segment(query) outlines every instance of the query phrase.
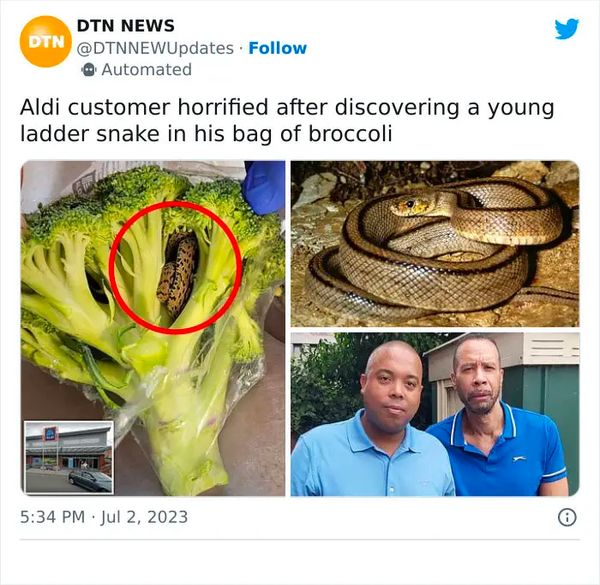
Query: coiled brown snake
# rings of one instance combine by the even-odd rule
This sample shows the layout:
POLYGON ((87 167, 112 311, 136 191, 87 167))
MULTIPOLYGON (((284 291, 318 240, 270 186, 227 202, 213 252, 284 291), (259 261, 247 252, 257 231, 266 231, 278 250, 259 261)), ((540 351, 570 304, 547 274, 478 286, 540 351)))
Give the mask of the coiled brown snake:
POLYGON ((328 311, 386 322, 412 318, 434 312, 473 311, 495 306, 517 295, 540 296, 552 301, 578 305, 578 296, 574 293, 542 287, 522 288, 528 278, 528 254, 523 246, 544 244, 556 240, 562 232, 562 214, 557 201, 541 188, 525 181, 511 178, 490 178, 467 181, 368 200, 351 211, 345 222, 339 247, 327 248, 311 259, 306 276, 306 290, 310 298, 328 311), (451 256, 458 252, 469 253, 476 258, 459 262, 451 256))

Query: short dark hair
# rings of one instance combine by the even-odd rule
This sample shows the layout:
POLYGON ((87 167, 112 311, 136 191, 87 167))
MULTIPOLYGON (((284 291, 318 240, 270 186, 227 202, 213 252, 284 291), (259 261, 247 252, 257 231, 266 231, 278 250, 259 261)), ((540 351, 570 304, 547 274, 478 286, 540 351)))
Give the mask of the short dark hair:
POLYGON ((470 333, 461 338, 457 344, 454 349, 453 358, 453 371, 456 372, 457 364, 457 354, 461 346, 465 343, 472 340, 484 340, 488 341, 494 345, 498 354, 499 362, 501 361, 500 351, 496 342, 494 339, 486 335, 477 333, 470 333))

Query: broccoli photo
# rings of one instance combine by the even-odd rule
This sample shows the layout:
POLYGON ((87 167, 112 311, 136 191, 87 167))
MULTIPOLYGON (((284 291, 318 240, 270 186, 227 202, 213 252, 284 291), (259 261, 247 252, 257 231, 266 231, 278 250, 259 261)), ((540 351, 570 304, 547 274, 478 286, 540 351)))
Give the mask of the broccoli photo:
MULTIPOLYGON (((195 495, 228 481, 217 440, 227 413, 227 393, 232 372, 263 362, 262 325, 257 319, 258 301, 284 280, 285 250, 277 214, 257 216, 243 198, 239 182, 224 179, 192 186, 185 177, 149 166, 114 174, 98 182, 87 197, 71 195, 26 216, 27 226, 21 238, 21 344, 23 357, 63 379, 94 387, 113 417, 131 421, 137 415, 146 429, 153 452, 153 460, 165 493, 172 495, 195 495), (164 201, 189 201, 210 210, 227 224, 239 244, 243 266, 241 288, 229 310, 211 326, 193 333, 170 335, 156 332, 134 322, 118 305, 109 280, 109 256, 115 237, 126 221, 143 208, 164 201)), ((160 327, 174 329, 190 328, 212 317, 230 295, 236 276, 235 253, 224 231, 206 215, 181 206, 150 212, 134 223, 125 233, 119 245, 114 266, 115 282, 124 301, 141 319, 160 327)))

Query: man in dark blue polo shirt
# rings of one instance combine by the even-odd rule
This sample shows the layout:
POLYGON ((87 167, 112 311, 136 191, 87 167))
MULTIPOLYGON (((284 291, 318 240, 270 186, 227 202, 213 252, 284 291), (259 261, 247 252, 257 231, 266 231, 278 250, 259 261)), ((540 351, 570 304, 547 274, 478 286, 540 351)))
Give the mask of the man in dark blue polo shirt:
POLYGON ((503 377, 498 348, 493 340, 480 335, 467 335, 459 342, 455 349, 451 379, 464 408, 452 416, 430 427, 428 431, 443 443, 449 454, 458 496, 568 496, 568 487, 563 451, 557 427, 551 419, 544 415, 512 407, 499 400, 503 377))
POLYGON ((455 495, 454 485, 447 453, 441 443, 433 437, 412 427, 409 423, 418 410, 422 388, 422 367, 419 354, 409 345, 399 340, 383 344, 374 350, 360 379, 361 391, 365 405, 352 419, 315 428, 300 437, 292 454, 291 463, 291 492, 293 496, 436 496, 455 495))

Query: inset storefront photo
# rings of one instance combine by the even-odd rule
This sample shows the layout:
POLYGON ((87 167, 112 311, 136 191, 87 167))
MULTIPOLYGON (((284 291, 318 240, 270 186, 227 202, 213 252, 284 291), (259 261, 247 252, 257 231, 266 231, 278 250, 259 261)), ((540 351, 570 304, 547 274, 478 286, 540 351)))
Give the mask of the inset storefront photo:
POLYGON ((579 334, 574 332, 552 333, 523 332, 501 333, 292 333, 293 355, 291 370, 291 419, 292 423, 291 496, 572 496, 579 488, 579 334))
POLYGON ((24 491, 28 494, 113 494, 113 461, 114 423, 110 421, 25 421, 24 426, 24 491))

